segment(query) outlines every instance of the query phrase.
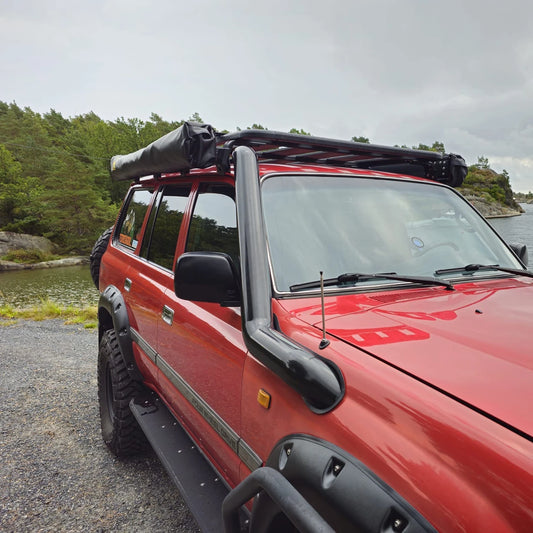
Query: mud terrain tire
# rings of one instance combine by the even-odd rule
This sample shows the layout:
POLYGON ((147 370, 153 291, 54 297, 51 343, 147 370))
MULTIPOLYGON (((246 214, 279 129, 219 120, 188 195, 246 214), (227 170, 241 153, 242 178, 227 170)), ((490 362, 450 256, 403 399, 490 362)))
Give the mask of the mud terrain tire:
POLYGON ((147 446, 147 441, 129 407, 130 400, 143 393, 144 386, 131 378, 128 372, 121 353, 115 331, 111 329, 106 331, 103 335, 100 343, 98 361, 98 390, 102 436, 105 443, 115 455, 120 457, 134 455, 145 450, 147 446))

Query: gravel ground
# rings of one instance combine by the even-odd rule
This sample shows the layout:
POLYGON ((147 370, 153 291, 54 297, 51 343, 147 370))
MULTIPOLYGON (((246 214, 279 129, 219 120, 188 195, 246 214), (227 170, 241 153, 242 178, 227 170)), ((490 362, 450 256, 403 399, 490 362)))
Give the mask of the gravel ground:
POLYGON ((197 526, 178 492, 153 453, 126 460, 119 460, 109 453, 100 436, 96 375, 97 349, 97 332, 78 326, 66 326, 59 319, 41 322, 21 321, 11 324, 0 321, 0 399, 2 410, 0 421, 0 531, 13 532, 83 531, 98 532, 134 531, 139 532, 198 531, 197 526))

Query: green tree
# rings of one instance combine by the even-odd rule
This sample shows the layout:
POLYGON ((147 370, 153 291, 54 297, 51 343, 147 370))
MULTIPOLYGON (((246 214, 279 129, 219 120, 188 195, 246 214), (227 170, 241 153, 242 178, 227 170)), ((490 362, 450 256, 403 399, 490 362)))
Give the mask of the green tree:
POLYGON ((482 197, 491 202, 498 202, 516 210, 521 210, 514 198, 514 194, 511 187, 509 173, 504 169, 502 173, 498 173, 491 168, 489 161, 486 157, 480 156, 477 163, 470 166, 462 187, 460 188, 463 194, 472 194, 482 197))
POLYGON ((480 169, 490 169, 489 159, 483 156, 478 156, 478 162, 474 166, 480 169))
POLYGON ((355 142, 368 144, 370 142, 369 138, 362 136, 354 136, 350 139, 355 142))
POLYGON ((36 233, 41 229, 38 202, 42 188, 37 178, 22 176, 22 165, 13 159, 12 155, 4 146, 0 144, 0 229, 8 231, 36 233))
POLYGON ((294 134, 305 135, 310 136, 311 134, 311 133, 304 131, 306 130, 293 128, 288 132, 294 134))
MULTIPOLYGON (((145 146, 172 131, 182 125, 184 121, 174 122, 169 122, 162 119, 159 115, 152 113, 149 120, 145 122, 143 128, 139 131, 142 146, 145 146)), ((201 122, 200 118, 199 122, 201 122)))
POLYGON ((188 120, 193 122, 204 123, 203 119, 202 119, 197 111, 190 116, 188 120))
POLYGON ((445 152, 445 147, 443 143, 439 141, 435 141, 431 146, 421 143, 420 142, 418 146, 414 146, 411 148, 418 150, 423 150, 436 152, 444 154, 445 152))
POLYGON ((102 229, 110 225, 116 216, 117 207, 102 198, 101 193, 96 187, 87 168, 73 157, 61 162, 56 169, 53 176, 46 181, 46 187, 41 196, 43 218, 46 220, 47 231, 43 234, 57 244, 63 252, 88 253, 102 229))
POLYGON ((62 142, 72 129, 73 127, 72 122, 65 118, 53 109, 43 115, 43 124, 48 133, 48 134, 52 141, 52 144, 59 146, 63 146, 62 142))
POLYGON ((42 117, 28 108, 22 109, 15 103, 11 103, 0 116, 0 143, 4 144, 13 155, 14 159, 22 163, 22 176, 42 176, 48 174, 54 165, 54 156, 53 147, 47 131, 44 127, 42 117))

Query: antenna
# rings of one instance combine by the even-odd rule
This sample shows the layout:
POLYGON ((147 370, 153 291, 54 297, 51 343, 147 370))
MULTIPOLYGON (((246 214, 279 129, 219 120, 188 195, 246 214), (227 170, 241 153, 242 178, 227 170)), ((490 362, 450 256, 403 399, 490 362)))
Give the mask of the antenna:
POLYGON ((323 349, 327 347, 330 343, 330 341, 326 339, 325 316, 324 290, 323 271, 320 271, 320 279, 321 301, 322 327, 323 336, 319 345, 319 349, 323 349))

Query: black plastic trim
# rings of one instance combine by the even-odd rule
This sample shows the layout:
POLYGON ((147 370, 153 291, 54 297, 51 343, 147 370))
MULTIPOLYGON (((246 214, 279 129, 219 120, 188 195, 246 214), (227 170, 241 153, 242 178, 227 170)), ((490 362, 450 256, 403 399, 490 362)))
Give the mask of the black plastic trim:
POLYGON ((192 301, 213 302, 226 307, 233 307, 240 306, 240 280, 236 269, 230 256, 220 252, 206 252, 197 251, 183 253, 178 259, 175 267, 174 286, 175 294, 180 298, 192 301))
MULTIPOLYGON (((223 502, 229 491, 222 478, 191 439, 189 435, 161 400, 155 393, 149 393, 145 396, 133 399, 130 403, 130 408, 140 426, 170 477, 179 490, 203 533, 219 533, 223 528, 221 509, 223 502)), ((237 519, 242 515, 242 510, 236 509, 237 519)))
MULTIPOLYGON (((143 377, 136 365, 133 352, 132 339, 126 305, 123 297, 118 288, 113 285, 109 285, 102 293, 99 299, 98 307, 99 311, 99 323, 103 325, 104 321, 100 311, 104 308, 111 317, 121 352, 128 371, 132 379, 143 383, 143 377)), ((100 331, 100 335, 104 332, 100 331)))
POLYGON ((248 349, 254 356, 300 394, 313 411, 320 414, 328 412, 338 404, 344 396, 345 386, 341 372, 335 364, 290 339, 274 328, 271 305, 272 291, 266 245, 266 238, 262 215, 259 178, 256 155, 251 148, 240 146, 235 149, 233 156, 235 161, 236 177, 236 199, 240 246, 242 289, 242 304, 243 336, 248 349))
POLYGON ((522 243, 508 243, 508 246, 519 260, 526 269, 528 265, 528 253, 527 246, 522 243))
MULTIPOLYGON (((436 532, 435 528, 408 502, 361 462, 334 444, 311 436, 298 434, 286 437, 276 445, 265 465, 280 472, 321 516, 337 531, 394 532, 408 531, 411 533, 436 532)), ((251 527, 254 528, 254 520, 264 521, 266 511, 260 507, 265 505, 267 509, 266 516, 272 512, 272 502, 262 493, 255 499, 251 527)))

